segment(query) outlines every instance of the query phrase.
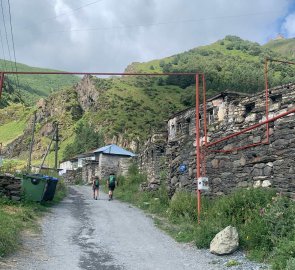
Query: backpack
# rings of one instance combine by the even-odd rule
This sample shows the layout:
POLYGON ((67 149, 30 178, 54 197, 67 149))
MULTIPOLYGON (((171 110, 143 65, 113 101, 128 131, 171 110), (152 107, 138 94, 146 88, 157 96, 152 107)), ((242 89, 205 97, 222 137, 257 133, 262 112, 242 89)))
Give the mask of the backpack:
POLYGON ((109 180, 109 185, 115 185, 116 178, 115 175, 110 175, 109 180))
POLYGON ((99 184, 99 179, 96 179, 95 182, 95 186, 97 186, 98 188, 99 184))

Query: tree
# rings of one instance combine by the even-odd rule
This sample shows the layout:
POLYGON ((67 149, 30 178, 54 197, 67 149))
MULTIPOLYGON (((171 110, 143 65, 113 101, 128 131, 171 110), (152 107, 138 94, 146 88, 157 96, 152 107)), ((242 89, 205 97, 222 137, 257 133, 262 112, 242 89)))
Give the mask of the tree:
POLYGON ((79 121, 75 129, 75 138, 73 143, 66 146, 64 153, 64 159, 66 159, 70 158, 74 156, 95 148, 98 148, 104 145, 104 138, 102 133, 98 131, 95 131, 93 127, 87 122, 83 121, 79 121))

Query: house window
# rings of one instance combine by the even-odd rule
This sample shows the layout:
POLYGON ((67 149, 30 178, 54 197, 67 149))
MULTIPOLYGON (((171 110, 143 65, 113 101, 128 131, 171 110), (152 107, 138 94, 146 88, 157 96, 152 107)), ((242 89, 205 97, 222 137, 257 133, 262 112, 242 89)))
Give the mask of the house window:
POLYGON ((191 121, 191 118, 186 118, 186 133, 189 134, 190 125, 191 121))
POLYGON ((255 107, 255 103, 253 102, 254 103, 250 103, 245 105, 245 116, 246 116, 252 112, 252 111, 255 107))
POLYGON ((213 108, 208 110, 207 109, 208 121, 208 125, 212 124, 214 121, 213 108))
POLYGON ((154 160, 154 152, 155 151, 151 150, 151 156, 153 162, 154 160))
POLYGON ((278 94, 276 95, 270 96, 270 98, 273 103, 277 103, 282 101, 282 94, 278 94))
POLYGON ((177 132, 180 133, 181 133, 182 129, 182 124, 181 123, 177 123, 177 132))
POLYGON ((173 123, 171 126, 171 133, 174 134, 175 132, 175 125, 173 123))

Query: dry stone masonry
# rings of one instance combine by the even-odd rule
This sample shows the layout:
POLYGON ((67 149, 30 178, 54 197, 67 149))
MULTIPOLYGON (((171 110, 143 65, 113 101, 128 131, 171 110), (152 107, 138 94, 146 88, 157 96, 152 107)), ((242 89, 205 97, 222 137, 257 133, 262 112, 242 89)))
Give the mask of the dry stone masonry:
POLYGON ((21 178, 14 177, 13 175, 7 174, 3 174, 5 175, 0 175, 0 196, 4 196, 8 198, 9 199, 19 201, 21 198, 21 178))
MULTIPOLYGON (((211 195, 227 194, 233 189, 241 187, 273 187, 295 199, 295 114, 290 114, 269 124, 270 142, 266 142, 266 125, 265 125, 206 149, 202 146, 202 154, 205 158, 202 167, 206 169, 206 175, 209 179, 211 195), (248 148, 238 151, 231 151, 224 154, 224 151, 251 144, 257 144, 257 146, 248 148)), ((168 172, 168 185, 171 197, 178 188, 185 188, 191 190, 196 189, 196 141, 195 108, 191 108, 173 115, 169 120, 167 126, 168 136, 166 142, 162 142, 161 148, 165 151, 159 154, 158 159, 165 159, 168 172)), ((207 101, 207 111, 208 142, 212 142, 239 131, 252 125, 266 120, 265 111, 265 93, 263 92, 253 95, 248 95, 231 92, 223 92, 207 101)), ((285 112, 295 107, 295 84, 289 84, 269 89, 269 118, 285 112)), ((147 172, 149 182, 148 186, 152 186, 155 180, 159 178, 159 168, 152 161, 152 155, 147 158, 146 153, 151 153, 156 145, 150 142, 140 156, 141 169, 147 172)), ((203 109, 201 105, 200 114, 201 135, 200 144, 204 145, 203 120, 203 109)))

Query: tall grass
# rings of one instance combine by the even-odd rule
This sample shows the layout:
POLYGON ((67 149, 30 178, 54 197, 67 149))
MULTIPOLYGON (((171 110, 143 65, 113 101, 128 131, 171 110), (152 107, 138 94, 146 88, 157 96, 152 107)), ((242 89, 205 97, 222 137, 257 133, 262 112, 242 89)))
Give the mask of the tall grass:
POLYGON ((163 181, 158 191, 150 192, 144 192, 139 189, 140 184, 146 181, 146 176, 140 173, 134 164, 130 169, 127 177, 121 177, 119 186, 115 193, 117 198, 130 202, 143 209, 149 212, 157 215, 156 222, 160 227, 164 229, 177 240, 183 242, 193 242, 200 248, 208 248, 213 237, 221 230, 230 225, 235 226, 239 233, 240 246, 247 254, 252 259, 271 263, 274 270, 285 269, 294 269, 295 261, 295 203, 289 199, 281 195, 270 189, 245 189, 237 190, 229 195, 211 199, 203 197, 202 204, 201 221, 198 225, 196 210, 196 197, 194 193, 183 191, 176 192, 170 201, 163 181))
POLYGON ((59 202, 65 197, 67 193, 67 188, 62 180, 57 183, 56 191, 53 202, 45 202, 41 204, 33 202, 24 201, 18 202, 14 202, 0 196, 0 258, 17 250, 21 243, 21 233, 25 228, 30 230, 38 228, 37 221, 39 217, 44 213, 53 205, 59 202))

